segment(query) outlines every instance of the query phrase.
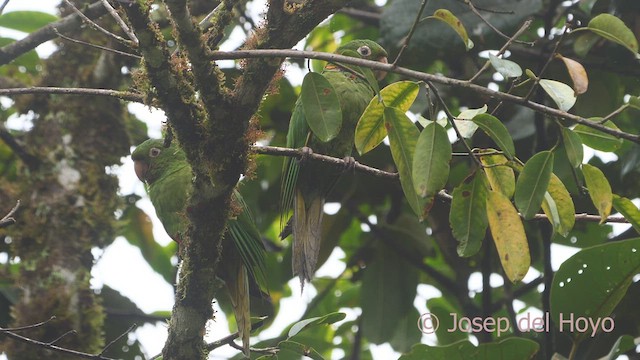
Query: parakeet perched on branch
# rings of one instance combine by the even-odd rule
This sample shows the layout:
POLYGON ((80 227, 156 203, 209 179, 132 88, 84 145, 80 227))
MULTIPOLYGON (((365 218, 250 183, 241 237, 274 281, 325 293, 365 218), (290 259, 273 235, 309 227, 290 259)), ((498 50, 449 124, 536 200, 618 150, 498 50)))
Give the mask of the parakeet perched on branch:
MULTIPOLYGON (((292 258, 293 273, 299 277, 303 286, 305 281, 310 281, 315 271, 320 248, 323 210, 326 197, 340 176, 341 171, 327 164, 315 161, 303 161, 287 158, 284 165, 281 204, 283 211, 293 208, 293 216, 280 235, 282 239, 293 233, 292 258)), ((328 63, 324 68, 322 74, 334 88, 339 99, 342 115, 342 124, 337 136, 327 142, 323 142, 311 132, 304 113, 304 107, 299 97, 292 115, 287 136, 287 147, 292 148, 307 147, 318 153, 336 157, 350 157, 354 143, 354 134, 357 123, 364 110, 375 94, 366 77, 354 70, 355 66, 328 63)), ((335 53, 359 58, 387 63, 387 53, 378 43, 368 40, 353 40, 341 46, 335 53)), ((385 73, 376 73, 377 80, 381 80, 385 73)))
MULTIPOLYGON (((162 140, 150 139, 139 145, 132 154, 136 174, 140 180, 146 183, 149 196, 159 218, 170 237, 180 245, 187 229, 188 221, 185 212, 185 206, 192 191, 192 170, 183 152, 175 143, 165 149, 162 140)), ((239 333, 243 343, 243 353, 249 357, 249 340, 251 328, 249 287, 255 283, 264 284, 265 251, 260 235, 240 194, 234 190, 233 200, 242 210, 235 218, 228 220, 227 231, 223 241, 223 253, 218 266, 217 276, 224 281, 233 307, 239 333)))

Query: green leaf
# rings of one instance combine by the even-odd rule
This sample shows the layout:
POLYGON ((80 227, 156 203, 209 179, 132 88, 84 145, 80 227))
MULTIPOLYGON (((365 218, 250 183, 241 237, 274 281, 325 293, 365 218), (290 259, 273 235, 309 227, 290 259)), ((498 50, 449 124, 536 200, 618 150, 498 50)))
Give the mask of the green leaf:
POLYGON ((570 163, 575 168, 579 167, 582 163, 584 158, 582 142, 580 136, 571 130, 567 128, 562 127, 561 129, 564 148, 570 163))
MULTIPOLYGON (((582 124, 578 124, 573 131, 579 135, 584 144, 596 150, 607 152, 613 152, 620 148, 624 140, 615 137, 615 136, 605 133, 593 128, 582 124)), ((612 129, 619 130, 619 128, 611 121, 607 121, 601 125, 612 129)), ((598 118, 594 118, 593 120, 598 120, 598 118)))
MULTIPOLYGON (((507 158, 501 154, 485 155, 480 151, 479 156, 481 163, 485 166, 484 170, 487 176, 489 183, 494 191, 499 191, 508 198, 512 197, 515 191, 515 177, 513 169, 508 166, 509 163, 507 158)), ((485 150, 489 152, 493 150, 485 150)))
POLYGON ((515 155, 515 147, 512 139, 507 129, 501 121, 495 117, 489 114, 479 114, 473 117, 472 121, 476 124, 496 143, 509 159, 513 159, 515 155))
POLYGON ((491 63, 495 70, 499 72, 499 73, 506 78, 510 78, 519 77, 523 74, 522 68, 516 63, 512 61, 504 59, 499 58, 493 54, 489 54, 489 58, 491 63))
POLYGON ((401 81, 389 85, 380 92, 382 103, 376 96, 372 99, 360 118, 355 131, 355 145, 360 155, 364 154, 378 146, 388 134, 384 125, 384 118, 383 114, 385 106, 397 108, 405 112, 408 111, 418 95, 419 89, 418 83, 410 81, 401 81))
POLYGON ((449 165, 452 155, 452 147, 449 141, 446 130, 441 126, 431 121, 422 131, 417 141, 415 154, 413 160, 413 168, 412 175, 416 193, 422 197, 433 197, 446 185, 449 173, 449 165))
POLYGON ((570 194, 560 179, 554 174, 552 172, 546 195, 542 203, 542 209, 552 222, 555 231, 561 235, 566 237, 573 228, 575 224, 575 207, 570 194))
POLYGON ((636 347, 636 345, 633 337, 629 335, 623 335, 618 338, 612 347, 608 355, 601 359, 606 360, 613 360, 618 359, 619 356, 632 349, 636 347))
MULTIPOLYGON (((478 127, 472 120, 476 115, 486 113, 487 109, 488 109, 486 103, 482 108, 472 109, 467 109, 462 111, 455 117, 454 121, 462 137, 467 138, 471 138, 475 133, 478 127)), ((447 123, 447 119, 443 117, 443 123, 440 122, 440 120, 437 121, 441 126, 446 127, 447 123)))
POLYGON ((442 21, 451 27, 458 35, 462 40, 467 50, 472 49, 474 45, 468 36, 465 28, 461 21, 452 13, 446 9, 439 9, 434 12, 434 15, 427 18, 433 18, 442 21))
POLYGON ((474 256, 480 249, 487 230, 488 222, 486 210, 483 204, 487 202, 488 184, 485 175, 483 171, 477 171, 465 179, 464 182, 454 189, 452 196, 451 208, 449 216, 450 223, 454 236, 458 242, 457 251, 459 256, 464 257, 474 256))
POLYGON ((553 153, 550 151, 542 151, 532 157, 527 161, 518 178, 516 184, 514 199, 516 206, 522 214, 525 219, 532 219, 540 208, 549 184, 553 167, 553 153))
POLYGON ((594 323, 610 315, 613 310, 624 296, 635 275, 640 272, 640 238, 604 244, 581 250, 563 263, 555 274, 551 290, 551 311, 555 324, 565 333, 570 333, 576 342, 595 335, 592 331, 594 327, 590 326, 587 332, 571 331, 569 322, 573 316, 573 324, 580 317, 591 319, 594 323))
POLYGON ((315 360, 324 360, 323 356, 314 349, 310 347, 300 343, 288 340, 279 343, 278 346, 281 350, 284 350, 296 353, 296 354, 308 357, 315 360))
POLYGON ((408 314, 412 313, 412 305, 416 295, 416 287, 418 283, 418 275, 417 270, 395 251, 380 241, 376 247, 373 261, 368 264, 362 280, 361 297, 366 300, 361 302, 362 314, 362 330, 364 335, 370 342, 378 344, 386 342, 393 337, 398 327, 403 325, 401 320, 408 314))
POLYGON ((610 214, 613 200, 613 196, 611 186, 601 170, 589 164, 583 164, 582 170, 589 193, 591 199, 601 218, 600 224, 605 223, 607 218, 610 214))
POLYGON ((320 317, 315 317, 299 321, 292 325, 288 333, 288 339, 296 335, 303 330, 308 329, 315 326, 332 324, 342 320, 346 317, 345 313, 338 312, 334 312, 320 317))
POLYGON ((484 360, 507 359, 532 359, 539 349, 539 344, 533 340, 515 337, 511 337, 500 341, 480 344, 477 346, 473 345, 469 340, 460 341, 447 346, 431 346, 423 344, 419 344, 415 345, 410 353, 401 356, 398 360, 422 360, 426 359, 437 360, 484 360))
POLYGON ((629 100, 629 104, 632 108, 636 109, 640 109, 640 97, 638 96, 631 96, 629 100))
POLYGON ((530 254, 527 240, 522 221, 509 199, 499 192, 493 191, 489 191, 487 196, 486 209, 489 225, 494 242, 499 255, 502 266, 508 278, 515 283, 523 279, 529 269, 531 262, 530 254))
POLYGON ((383 112, 384 116, 385 126, 388 132, 392 156, 398 169, 401 185, 404 193, 411 207, 421 220, 425 218, 432 203, 433 199, 424 199, 416 193, 412 175, 413 157, 415 152, 417 140, 420 134, 417 128, 405 114, 405 112, 396 108, 386 107, 383 112))
POLYGON ((48 13, 36 11, 14 11, 0 15, 0 27, 8 28, 28 33, 30 33, 43 27, 50 23, 59 20, 56 16, 48 13))
POLYGON ((638 43, 634 34, 625 24, 622 20, 612 15, 604 13, 593 18, 588 25, 588 29, 602 37, 614 42, 623 46, 636 55, 638 51, 638 43))
POLYGON ((563 83, 558 81, 545 79, 541 79, 539 83, 543 89, 554 101, 557 105, 559 109, 563 111, 567 111, 573 107, 577 99, 574 90, 569 86, 563 83))
POLYGON ((323 142, 327 142, 334 138, 340 131, 342 124, 342 113, 339 99, 335 90, 329 81, 321 74, 310 72, 304 78, 300 95, 305 117, 309 126, 315 135, 323 142))
POLYGON ((632 201, 624 197, 613 194, 613 207, 624 216, 624 218, 628 221, 639 234, 640 232, 640 210, 634 205, 632 201))

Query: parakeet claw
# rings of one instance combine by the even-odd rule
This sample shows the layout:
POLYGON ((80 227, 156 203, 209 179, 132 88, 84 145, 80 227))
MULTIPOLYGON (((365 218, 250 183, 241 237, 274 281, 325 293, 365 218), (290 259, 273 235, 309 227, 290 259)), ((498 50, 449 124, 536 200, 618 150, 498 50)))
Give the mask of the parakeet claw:
POLYGON ((300 149, 301 151, 301 157, 298 159, 299 163, 303 163, 313 154, 313 150, 310 148, 305 146, 300 149))
POLYGON ((347 156, 343 158, 344 164, 344 170, 345 172, 350 171, 354 171, 357 162, 354 157, 348 156, 347 156))

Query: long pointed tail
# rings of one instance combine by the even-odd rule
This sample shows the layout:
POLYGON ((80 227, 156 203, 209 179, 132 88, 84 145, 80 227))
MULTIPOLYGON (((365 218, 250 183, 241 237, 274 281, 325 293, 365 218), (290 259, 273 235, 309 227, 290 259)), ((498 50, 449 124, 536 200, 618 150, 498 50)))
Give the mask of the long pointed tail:
POLYGON ((317 262, 321 241, 321 228, 324 205, 325 201, 323 197, 317 197, 311 200, 308 207, 301 193, 298 189, 295 195, 294 205, 293 228, 293 274, 298 275, 303 287, 305 280, 310 282, 316 269, 317 262))
POLYGON ((246 357, 250 356, 250 335, 251 329, 250 306, 249 282, 247 268, 242 265, 238 267, 236 282, 227 282, 228 291, 230 295, 238 329, 239 337, 241 338, 243 346, 243 352, 246 357))

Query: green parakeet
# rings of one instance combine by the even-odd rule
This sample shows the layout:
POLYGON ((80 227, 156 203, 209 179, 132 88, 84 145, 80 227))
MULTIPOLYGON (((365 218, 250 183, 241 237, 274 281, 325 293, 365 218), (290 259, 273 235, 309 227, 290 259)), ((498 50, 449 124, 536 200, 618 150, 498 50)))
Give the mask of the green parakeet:
MULTIPOLYGON (((180 245, 188 225, 185 210, 185 206, 192 191, 192 170, 182 150, 175 143, 165 149, 162 140, 150 139, 139 145, 132 154, 136 174, 140 180, 146 183, 149 196, 157 215, 170 237, 180 245)), ((237 216, 229 220, 223 242, 223 253, 218 266, 217 275, 224 282, 232 303, 239 333, 243 343, 243 353, 249 357, 249 340, 251 328, 249 287, 256 284, 264 284, 264 263, 265 251, 260 235, 240 194, 234 190, 233 200, 242 210, 237 216)))
MULTIPOLYGON (((325 199, 342 172, 331 165, 315 161, 311 162, 299 161, 288 158, 284 162, 281 207, 285 211, 293 207, 293 216, 281 234, 282 239, 293 233, 292 260, 293 274, 299 276, 302 286, 305 281, 310 281, 316 269, 321 240, 321 228, 325 199)), ((356 124, 368 104, 375 94, 366 79, 345 67, 330 63, 324 68, 322 73, 335 90, 340 102, 342 114, 342 125, 337 136, 326 143, 310 133, 310 129, 305 117, 302 101, 298 99, 291 118, 287 138, 287 147, 292 148, 307 147, 318 153, 336 157, 349 157, 352 152, 356 124)), ((387 63, 387 53, 378 43, 368 40, 355 40, 346 43, 335 52, 339 54, 387 63)), ((385 73, 377 73, 378 80, 384 77, 385 73)))

